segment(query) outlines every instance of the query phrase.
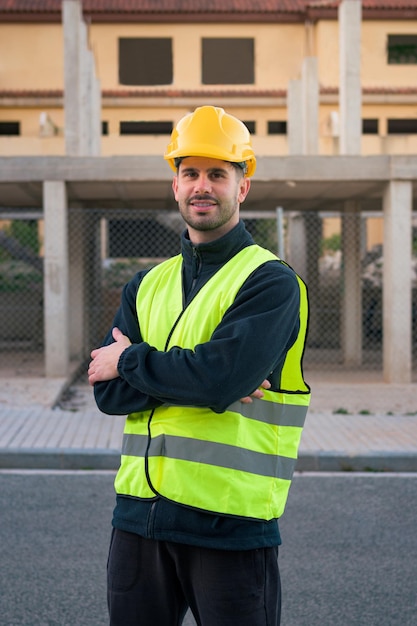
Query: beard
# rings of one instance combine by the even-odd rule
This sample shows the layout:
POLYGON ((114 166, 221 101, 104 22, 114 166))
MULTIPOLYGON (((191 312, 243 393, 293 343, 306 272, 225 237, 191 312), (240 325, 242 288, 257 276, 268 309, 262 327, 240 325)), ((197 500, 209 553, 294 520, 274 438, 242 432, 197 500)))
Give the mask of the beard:
POLYGON ((219 203, 216 199, 198 196, 178 203, 179 211, 183 219, 188 226, 198 231, 210 231, 220 229, 233 219, 239 208, 238 202, 232 200, 226 203, 219 203), (196 211, 193 207, 191 203, 197 200, 211 200, 215 203, 205 210, 196 211))

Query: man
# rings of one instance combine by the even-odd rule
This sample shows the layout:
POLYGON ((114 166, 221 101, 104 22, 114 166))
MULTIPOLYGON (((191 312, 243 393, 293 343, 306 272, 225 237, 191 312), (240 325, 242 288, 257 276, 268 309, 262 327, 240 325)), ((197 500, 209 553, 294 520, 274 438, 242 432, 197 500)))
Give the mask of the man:
POLYGON ((115 483, 117 495, 108 565, 108 601, 111 626, 172 626, 181 624, 188 607, 202 626, 262 626, 279 624, 281 601, 277 556, 280 537, 277 518, 283 513, 309 399, 309 388, 303 380, 301 362, 307 325, 307 300, 304 284, 288 266, 254 243, 239 216, 239 207, 248 194, 256 163, 246 125, 220 108, 204 106, 185 116, 175 127, 165 157, 174 171, 173 192, 188 230, 182 234, 182 253, 146 272, 139 272, 124 288, 121 304, 103 347, 92 351, 89 375, 99 409, 110 414, 127 414, 121 464, 115 483))

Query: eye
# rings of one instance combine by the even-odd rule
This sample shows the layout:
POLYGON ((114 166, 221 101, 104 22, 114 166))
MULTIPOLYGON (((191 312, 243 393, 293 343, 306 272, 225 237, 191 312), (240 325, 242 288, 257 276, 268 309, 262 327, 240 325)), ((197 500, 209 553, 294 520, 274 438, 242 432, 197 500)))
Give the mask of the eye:
POLYGON ((214 171, 210 173, 210 178, 215 179, 221 179, 225 177, 225 172, 221 170, 214 170, 214 171))
POLYGON ((187 169, 188 170, 183 170, 182 175, 183 178, 188 178, 193 179, 197 177, 197 172, 193 170, 187 169))

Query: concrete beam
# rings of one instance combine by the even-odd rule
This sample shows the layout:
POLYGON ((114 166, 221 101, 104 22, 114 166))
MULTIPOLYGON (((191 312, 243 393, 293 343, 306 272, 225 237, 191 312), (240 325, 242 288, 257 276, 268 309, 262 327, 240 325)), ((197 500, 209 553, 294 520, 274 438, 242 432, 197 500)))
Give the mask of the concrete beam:
MULTIPOLYGON (((161 156, 150 155, 145 156, 76 157, 64 156, 47 156, 34 158, 30 156, 14 157, 0 157, 0 182, 26 182, 50 180, 83 181, 133 181, 172 180, 172 172, 161 156)), ((312 156, 260 157, 257 161, 257 169, 254 180, 269 180, 303 182, 344 182, 373 181, 377 182, 391 180, 395 171, 395 178, 417 180, 417 155, 410 155, 406 158, 393 155, 376 155, 367 157, 353 156, 312 156)))

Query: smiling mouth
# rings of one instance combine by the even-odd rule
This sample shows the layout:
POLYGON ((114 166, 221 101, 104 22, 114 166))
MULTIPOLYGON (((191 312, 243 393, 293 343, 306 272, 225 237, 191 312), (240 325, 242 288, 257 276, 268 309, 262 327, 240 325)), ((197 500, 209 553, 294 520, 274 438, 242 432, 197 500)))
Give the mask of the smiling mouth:
POLYGON ((209 210, 213 208, 217 205, 217 203, 214 199, 202 198, 193 198, 189 203, 195 210, 203 212, 209 210))
POLYGON ((195 208, 204 210, 205 209, 209 209, 215 207, 213 206, 217 206, 213 203, 208 203, 194 202, 190 204, 195 208))

